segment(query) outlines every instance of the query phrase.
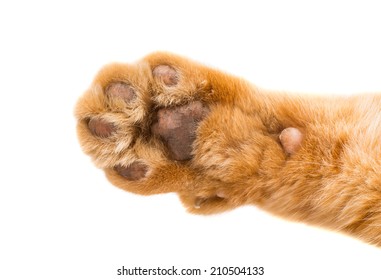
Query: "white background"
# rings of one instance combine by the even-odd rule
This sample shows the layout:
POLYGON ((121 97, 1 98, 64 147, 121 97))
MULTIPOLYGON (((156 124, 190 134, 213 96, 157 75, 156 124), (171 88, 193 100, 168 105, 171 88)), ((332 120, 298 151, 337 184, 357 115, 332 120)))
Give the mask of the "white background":
MULTIPOLYGON (((212 266, 265 266, 265 275, 257 279, 381 279, 381 250, 340 234, 278 219, 253 207, 245 207, 219 215, 203 217, 187 214, 174 194, 144 197, 128 193, 113 187, 80 149, 76 137, 73 110, 76 100, 89 85, 99 68, 112 61, 128 62, 137 60, 151 51, 164 50, 175 52, 246 78, 261 87, 294 91, 348 94, 381 90, 381 9, 378 3, 342 1, 243 1, 138 1, 81 2, 77 1, 2 1, 0 5, 0 78, 1 83, 0 224, 0 279, 170 279, 166 277, 135 277, 117 276, 115 271, 122 266, 197 268, 208 269, 212 266)), ((201 277, 173 277, 173 279, 218 279, 205 274, 201 277)), ((236 277, 222 279, 251 279, 253 276, 236 277)))

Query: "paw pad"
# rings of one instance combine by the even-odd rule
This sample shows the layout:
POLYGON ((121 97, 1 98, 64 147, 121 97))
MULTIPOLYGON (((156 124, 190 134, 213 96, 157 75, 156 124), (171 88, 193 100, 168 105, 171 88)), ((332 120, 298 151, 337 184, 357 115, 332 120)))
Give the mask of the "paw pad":
POLYGON ((176 70, 171 67, 167 65, 159 65, 154 68, 152 74, 153 72, 153 76, 157 78, 162 80, 163 83, 167 86, 173 86, 177 84, 179 79, 176 70))
POLYGON ((119 165, 115 167, 115 171, 116 170, 118 174, 131 181, 134 181, 139 180, 145 177, 148 171, 148 167, 146 164, 139 162, 135 162, 130 165, 126 167, 124 166, 119 165))
POLYGON ((301 145, 303 136, 299 129, 291 127, 284 129, 281 133, 279 137, 279 139, 283 147, 283 148, 287 154, 291 155, 297 152, 299 149, 301 145))
POLYGON ((114 125, 102 119, 90 119, 88 123, 88 127, 91 133, 95 136, 102 138, 106 138, 110 136, 114 133, 116 129, 114 125))
POLYGON ((116 83, 111 83, 106 89, 105 91, 107 96, 109 96, 115 98, 119 98, 123 100, 127 103, 128 103, 135 99, 136 98, 136 94, 133 88, 127 84, 122 82, 114 82, 116 83))
POLYGON ((157 114, 157 120, 153 125, 151 129, 152 133, 162 138, 169 150, 171 159, 182 161, 188 160, 193 156, 191 155, 192 149, 192 145, 196 137, 196 130, 199 122, 206 116, 209 111, 200 101, 195 101, 186 105, 160 109, 157 114))

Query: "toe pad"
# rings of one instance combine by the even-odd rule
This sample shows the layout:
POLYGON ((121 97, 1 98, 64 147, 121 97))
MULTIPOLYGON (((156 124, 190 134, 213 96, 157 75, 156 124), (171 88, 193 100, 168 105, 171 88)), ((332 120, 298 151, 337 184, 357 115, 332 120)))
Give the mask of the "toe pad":
POLYGON ((179 79, 178 80, 178 76, 176 70, 171 67, 167 65, 159 65, 154 68, 152 74, 153 72, 153 76, 157 78, 162 80, 163 83, 167 86, 173 86, 177 84, 179 79))
POLYGON ((106 138, 112 135, 115 131, 116 130, 114 125, 102 119, 90 119, 88 123, 88 127, 92 134, 95 136, 102 138, 106 138))
POLYGON ((136 94, 133 88, 127 84, 122 82, 114 82, 116 83, 111 83, 106 89, 105 91, 107 96, 114 98, 119 98, 123 100, 127 103, 128 103, 135 99, 136 98, 136 94))
POLYGON ((145 177, 148 171, 148 167, 146 164, 139 162, 135 162, 130 165, 126 167, 124 166, 119 165, 115 167, 116 172, 128 180, 133 181, 139 180, 145 177))

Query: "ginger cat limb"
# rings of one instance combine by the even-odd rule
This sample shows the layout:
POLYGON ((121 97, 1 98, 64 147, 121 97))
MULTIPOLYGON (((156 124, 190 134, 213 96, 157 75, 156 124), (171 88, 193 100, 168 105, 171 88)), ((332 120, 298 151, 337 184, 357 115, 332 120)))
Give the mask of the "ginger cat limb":
POLYGON ((75 111, 79 141, 85 153, 90 155, 96 165, 105 171, 107 177, 115 185, 127 191, 145 195, 172 192, 176 192, 187 209, 192 213, 207 214, 229 210, 242 205, 253 204, 272 213, 285 218, 321 226, 354 236, 381 247, 381 97, 376 95, 328 98, 299 96, 262 90, 244 80, 172 54, 159 52, 152 54, 133 64, 112 64, 103 68, 96 77, 92 85, 79 100, 75 111))

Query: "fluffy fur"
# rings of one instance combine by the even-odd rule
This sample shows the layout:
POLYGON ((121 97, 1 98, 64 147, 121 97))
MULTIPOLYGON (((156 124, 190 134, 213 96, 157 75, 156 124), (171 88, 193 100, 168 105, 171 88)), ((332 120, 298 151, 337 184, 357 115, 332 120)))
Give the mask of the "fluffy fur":
POLYGON ((127 191, 145 195, 170 192, 177 192, 185 207, 192 213, 207 214, 228 210, 242 205, 253 204, 279 216, 344 232, 381 247, 381 103, 381 96, 365 95, 354 97, 327 98, 299 96, 263 90, 241 79, 169 53, 154 53, 133 64, 114 64, 104 67, 96 77, 91 87, 79 100, 75 111, 79 141, 85 153, 91 156, 97 166, 104 170, 109 180, 115 185, 127 191), (170 160, 168 149, 160 138, 151 134, 151 127, 158 109, 187 104, 194 101, 200 101, 208 107, 209 113, 198 125, 195 139, 192 145, 192 159, 185 161, 170 160), (279 138, 283 130, 290 127, 297 128, 303 136, 297 149, 286 152, 279 138), (127 83, 134 91, 135 96, 128 101, 105 94, 110 83, 127 83), (106 137, 95 137, 89 128, 89 122, 95 118, 110 123, 116 130, 106 137), (137 163, 144 167, 144 177, 132 180, 122 176, 116 167, 127 167, 137 163), (167 77, 167 73, 171 74, 172 68, 177 76, 167 77))

